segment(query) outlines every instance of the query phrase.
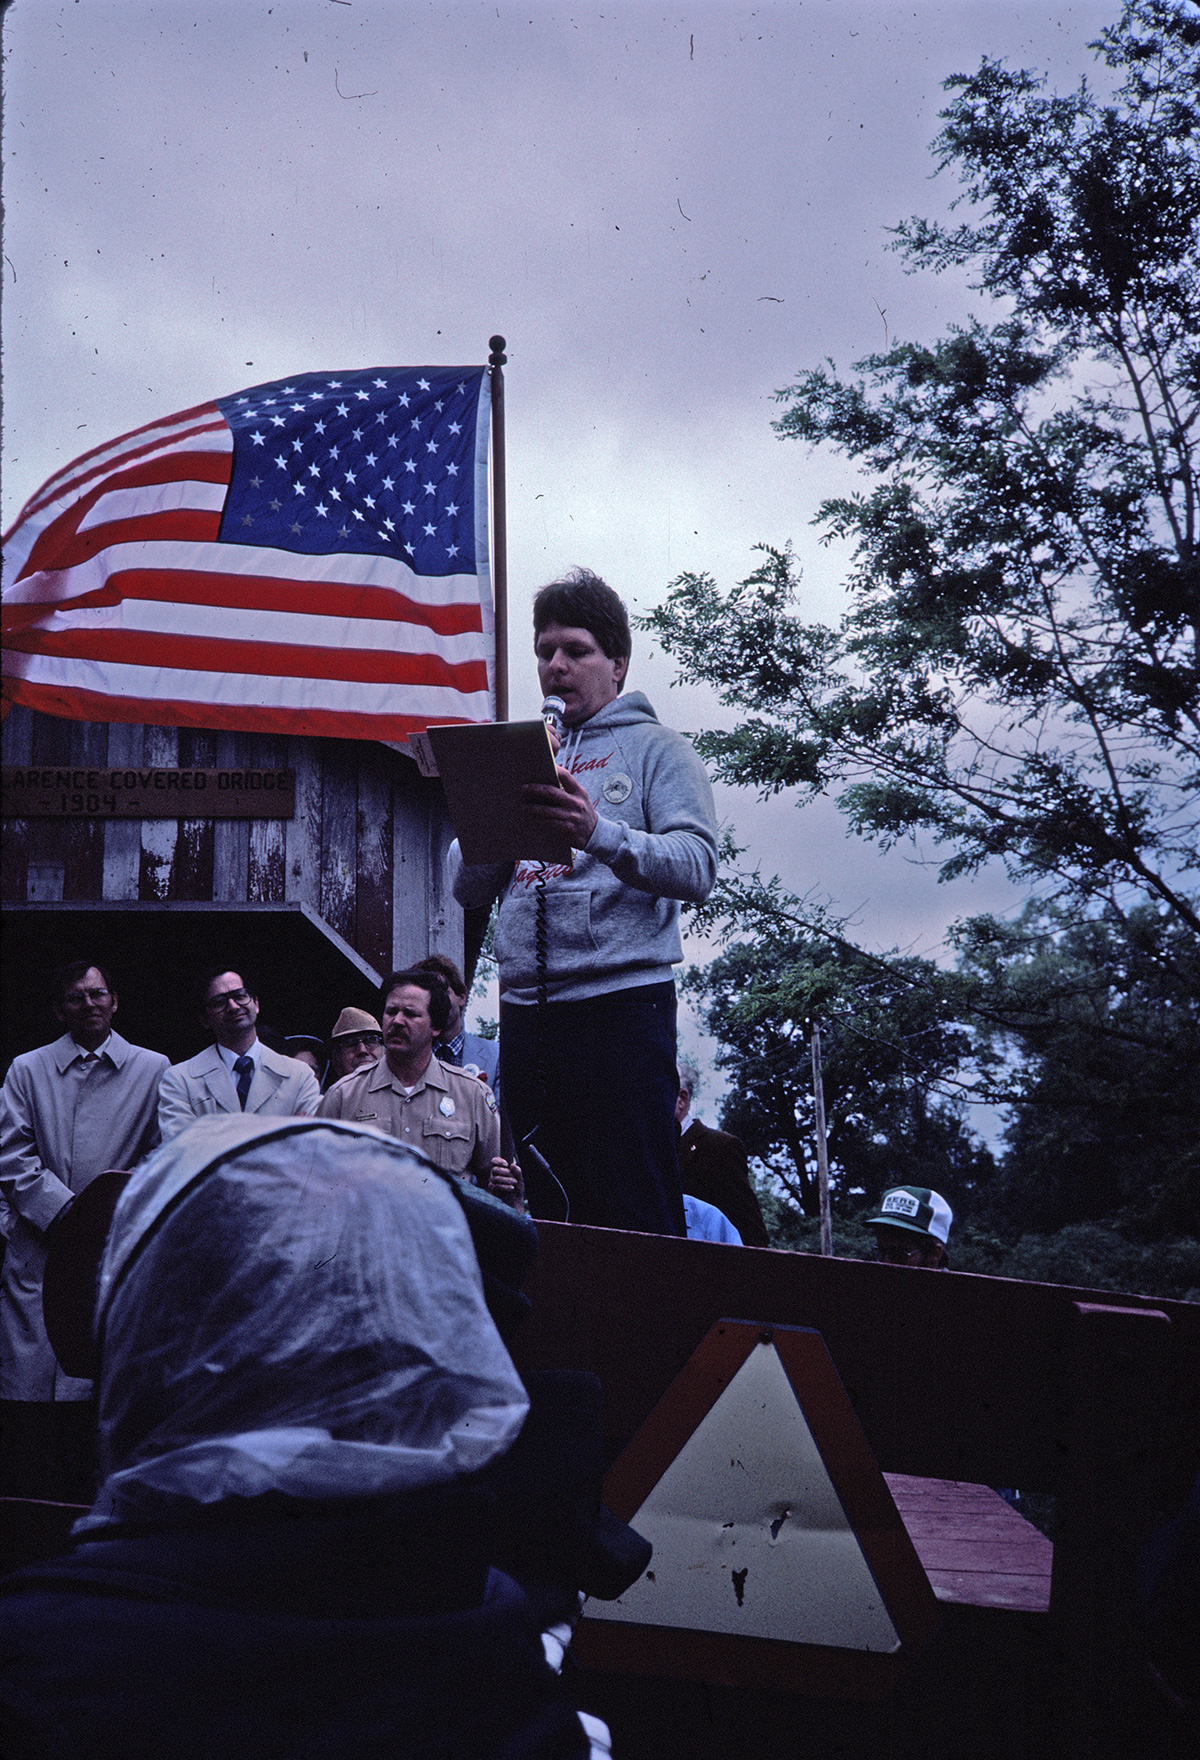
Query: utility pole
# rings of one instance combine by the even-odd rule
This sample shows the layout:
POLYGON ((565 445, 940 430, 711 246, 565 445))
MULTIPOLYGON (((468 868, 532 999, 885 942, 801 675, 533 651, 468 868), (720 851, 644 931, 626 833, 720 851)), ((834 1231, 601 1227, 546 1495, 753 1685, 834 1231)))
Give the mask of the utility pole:
POLYGON ((815 1021, 812 1028, 811 1049, 813 1081, 815 1128, 818 1167, 821 1255, 832 1256, 832 1235, 825 1109, 821 1063, 820 1031, 815 1021))

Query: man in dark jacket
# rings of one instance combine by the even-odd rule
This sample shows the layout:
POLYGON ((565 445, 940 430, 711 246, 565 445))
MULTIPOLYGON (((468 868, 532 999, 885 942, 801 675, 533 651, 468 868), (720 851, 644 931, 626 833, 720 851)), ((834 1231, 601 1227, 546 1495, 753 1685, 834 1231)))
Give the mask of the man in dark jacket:
POLYGON ((683 1131, 699 1076, 693 1064, 679 1061, 679 1091, 675 1115, 681 1134, 678 1153, 683 1192, 717 1208, 734 1224, 744 1245, 766 1247, 770 1244, 758 1199, 749 1178, 747 1150, 736 1136, 710 1128, 696 1119, 683 1131))

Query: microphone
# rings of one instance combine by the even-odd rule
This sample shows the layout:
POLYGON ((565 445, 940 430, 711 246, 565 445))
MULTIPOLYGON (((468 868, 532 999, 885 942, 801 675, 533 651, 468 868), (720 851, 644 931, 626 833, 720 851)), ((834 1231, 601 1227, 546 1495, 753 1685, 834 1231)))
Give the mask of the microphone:
POLYGON ((547 728, 555 734, 561 742, 564 731, 565 701, 560 697, 552 695, 545 698, 540 713, 547 728))

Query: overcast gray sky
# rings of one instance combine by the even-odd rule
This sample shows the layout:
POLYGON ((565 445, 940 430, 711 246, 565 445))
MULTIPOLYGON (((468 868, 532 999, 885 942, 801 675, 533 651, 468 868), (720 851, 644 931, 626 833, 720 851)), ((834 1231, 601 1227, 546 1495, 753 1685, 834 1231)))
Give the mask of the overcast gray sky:
MULTIPOLYGON (((835 619, 845 555, 817 548, 809 522, 821 496, 847 481, 842 467, 772 435, 773 391, 828 355, 843 367, 892 338, 931 339, 977 304, 960 280, 905 277, 884 229, 910 213, 942 214, 956 191, 929 158, 945 77, 990 55, 1047 71, 1060 88, 1098 69, 1085 44, 1118 13, 1118 0, 909 0, 791 0, 790 5, 496 2, 417 4, 399 0, 13 0, 4 17, 4 525, 45 477, 84 449, 170 411, 293 371, 483 360, 493 331, 506 335, 513 713, 537 707, 526 636, 532 590, 573 562, 597 568, 640 610, 656 602, 678 571, 706 568, 728 583, 750 572, 755 542, 793 539, 804 564, 806 613, 835 619)), ((854 913, 865 944, 934 950, 950 918, 1012 900, 999 877, 944 888, 903 849, 884 855, 847 835, 833 806, 763 805, 725 789, 720 804, 765 869, 854 913)), ((704 692, 671 690, 671 668, 642 641, 631 673, 669 723, 694 730, 716 714, 704 692)))

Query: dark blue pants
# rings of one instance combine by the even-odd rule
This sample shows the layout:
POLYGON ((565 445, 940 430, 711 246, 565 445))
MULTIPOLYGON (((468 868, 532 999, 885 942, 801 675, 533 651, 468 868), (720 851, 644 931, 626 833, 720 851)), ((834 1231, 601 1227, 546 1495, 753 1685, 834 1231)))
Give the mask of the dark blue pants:
POLYGON ((537 1124, 535 1143, 570 1200, 569 1220, 596 1226, 682 1236, 685 1232, 674 1122, 678 1082, 676 1063, 676 1002, 674 984, 667 982, 622 990, 586 1000, 549 1003, 542 1023, 538 1006, 501 1003, 500 1088, 524 1172, 532 1214, 563 1220, 563 1196, 537 1172, 520 1149, 521 1140, 537 1124))

